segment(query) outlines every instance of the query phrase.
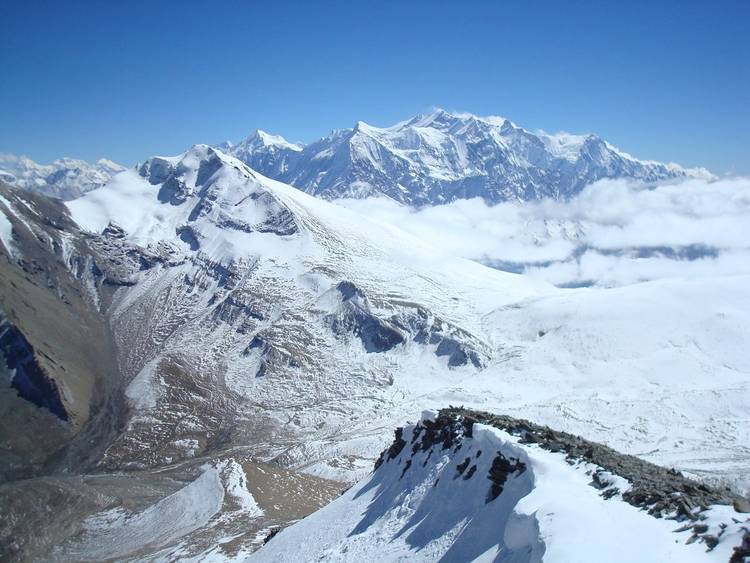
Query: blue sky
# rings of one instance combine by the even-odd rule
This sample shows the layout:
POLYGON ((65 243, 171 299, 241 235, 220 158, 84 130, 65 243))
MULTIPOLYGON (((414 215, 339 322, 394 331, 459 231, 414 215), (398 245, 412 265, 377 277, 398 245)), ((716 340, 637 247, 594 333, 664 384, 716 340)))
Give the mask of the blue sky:
POLYGON ((526 128, 552 131, 595 132, 638 157, 705 166, 720 174, 750 174, 750 1, 522 2, 256 1, 234 2, 52 2, 3 0, 0 10, 0 152, 24 153, 43 163, 64 155, 93 160, 103 156, 130 165, 152 154, 177 154, 193 143, 240 139, 258 127, 291 139, 308 143, 334 128, 349 127, 360 119, 382 127, 434 107, 509 117, 526 128))

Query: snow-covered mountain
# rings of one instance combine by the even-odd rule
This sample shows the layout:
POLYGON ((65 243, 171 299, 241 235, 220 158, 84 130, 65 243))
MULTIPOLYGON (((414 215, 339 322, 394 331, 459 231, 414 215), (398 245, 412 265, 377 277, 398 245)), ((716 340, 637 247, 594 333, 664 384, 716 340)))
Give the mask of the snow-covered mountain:
POLYGON ((417 205, 438 204, 465 198, 480 197, 489 203, 532 200, 548 197, 565 198, 577 193, 586 185, 603 178, 626 178, 651 182, 695 176, 711 177, 706 169, 685 169, 677 165, 639 160, 623 152, 595 135, 549 134, 529 131, 502 117, 478 117, 474 115, 438 110, 385 128, 374 127, 361 121, 352 129, 338 130, 307 146, 292 145, 281 138, 259 132, 236 146, 222 145, 232 154, 263 174, 325 199, 360 198, 377 195, 386 196, 402 203, 417 205))
POLYGON ((0 408, 7 418, 0 437, 16 454, 0 458, 3 475, 41 477, 0 486, 0 501, 15 514, 8 536, 26 558, 48 556, 54 544, 60 559, 168 559, 208 556, 218 559, 242 558, 261 544, 269 531, 305 515, 331 498, 337 484, 365 477, 393 431, 414 413, 455 404, 512 414, 595 440, 708 481, 747 489, 750 365, 745 349, 750 336, 749 276, 721 276, 697 280, 672 279, 611 289, 563 289, 447 255, 418 237, 268 178, 223 151, 200 144, 176 157, 154 157, 66 205, 9 186, 0 186, 0 303, 3 352, 19 366, 0 390, 0 408), (269 474, 300 491, 319 491, 305 505, 305 493, 292 497, 269 474), (45 535, 26 523, 45 522, 45 535))
POLYGON ((252 135, 236 145, 228 142, 217 147, 242 161, 254 170, 261 171, 267 176, 274 178, 278 178, 288 173, 290 169, 296 162, 297 155, 303 150, 302 145, 288 142, 283 137, 267 133, 261 130, 256 130, 252 135))
POLYGON ((47 196, 65 200, 71 200, 87 192, 100 187, 107 183, 115 174, 122 172, 125 168, 107 159, 101 159, 92 164, 82 160, 70 158, 61 158, 48 165, 39 164, 25 156, 18 156, 7 154, 0 154, 0 181, 26 189, 34 189, 47 196))

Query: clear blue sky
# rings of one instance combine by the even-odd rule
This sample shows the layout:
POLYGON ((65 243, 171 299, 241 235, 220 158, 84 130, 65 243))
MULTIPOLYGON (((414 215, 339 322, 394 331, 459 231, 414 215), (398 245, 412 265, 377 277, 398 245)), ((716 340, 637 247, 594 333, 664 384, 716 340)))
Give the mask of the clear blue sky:
POLYGON ((505 116, 530 129, 597 133, 636 156, 708 167, 718 173, 750 174, 750 1, 612 1, 506 2, 270 1, 220 2, 55 1, 3 0, 0 9, 0 151, 26 154, 42 163, 64 155, 92 160, 104 156, 129 165, 153 154, 174 154, 195 143, 238 139, 258 127, 304 143, 361 119, 375 125, 388 125, 434 107, 505 116))

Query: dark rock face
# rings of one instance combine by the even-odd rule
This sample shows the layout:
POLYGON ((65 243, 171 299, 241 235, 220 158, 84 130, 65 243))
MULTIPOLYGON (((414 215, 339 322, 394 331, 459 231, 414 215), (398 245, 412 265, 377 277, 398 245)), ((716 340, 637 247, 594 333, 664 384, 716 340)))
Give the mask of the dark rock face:
POLYGON ((464 461, 457 465, 456 469, 457 471, 457 475, 453 478, 457 478, 462 475, 469 465, 471 461, 472 460, 468 457, 464 459, 464 461))
POLYGON ((433 316, 423 308, 418 307, 404 314, 392 317, 391 322, 395 325, 412 334, 412 338, 414 342, 436 346, 435 353, 438 357, 447 357, 449 367, 459 367, 471 363, 474 367, 482 369, 485 365, 486 356, 482 351, 482 345, 473 335, 433 316))
POLYGON ((448 366, 455 367, 465 365, 470 361, 476 367, 482 367, 478 355, 473 351, 468 351, 455 339, 448 337, 440 338, 435 354, 440 357, 443 356, 448 356, 448 366))
POLYGON ((284 367, 299 368, 301 365, 295 356, 268 341, 260 332, 254 336, 242 353, 245 357, 249 356, 253 351, 258 350, 260 354, 260 358, 255 377, 264 377, 269 369, 284 367))
POLYGON ((741 545, 734 548, 733 553, 730 559, 729 563, 746 563, 750 558, 750 530, 746 529, 741 545))
POLYGON ((268 214, 267 218, 263 221, 255 225, 254 228, 257 232, 274 234, 278 236, 290 236, 300 232, 294 215, 290 210, 278 202, 268 193, 262 193, 256 198, 259 203, 267 208, 268 214))
POLYGON ((281 530, 281 528, 275 527, 270 530, 266 536, 263 541, 264 545, 266 544, 274 538, 281 530))
POLYGON ((47 375, 36 359, 34 349, 21 332, 0 315, 0 348, 7 366, 11 370, 16 370, 11 382, 11 386, 16 389, 20 397, 40 407, 47 409, 63 421, 67 421, 69 417, 63 404, 58 387, 54 380, 47 375))
POLYGON ((363 293, 352 282, 344 281, 337 284, 337 290, 341 294, 342 302, 340 312, 326 316, 326 322, 334 333, 339 336, 350 334, 360 339, 367 353, 381 353, 390 350, 396 346, 405 342, 405 336, 390 323, 378 317, 371 312, 369 304, 363 293))
POLYGON ((153 185, 161 184, 166 181, 173 172, 173 166, 168 160, 156 157, 151 159, 150 159, 139 167, 138 171, 140 175, 148 180, 153 185))
POLYGON ((343 331, 350 331, 360 339, 368 353, 378 353, 385 352, 404 342, 403 335, 386 323, 373 315, 359 308, 354 308, 347 317, 340 319, 333 319, 331 326, 332 330, 337 334, 343 331))
POLYGON ((397 458, 406 446, 406 440, 404 440, 404 428, 396 428, 396 435, 390 447, 381 455, 379 460, 375 464, 376 470, 379 466, 379 463, 383 463, 384 459, 383 458, 385 455, 385 460, 388 461, 397 458))
POLYGON ((384 451, 376 462, 375 469, 377 469, 385 461, 389 461, 398 457, 401 452, 406 445, 406 442, 403 438, 403 428, 397 428, 395 432, 395 438, 393 444, 385 451, 384 451))
POLYGON ((177 233, 180 239, 189 246, 190 250, 195 251, 200 250, 200 244, 195 231, 192 227, 188 226, 184 226, 177 229, 177 233))
POLYGON ((526 465, 518 459, 513 457, 507 458, 499 451, 494 459, 488 475, 488 478, 492 483, 486 502, 490 502, 498 497, 502 492, 505 484, 509 476, 513 474, 522 475, 526 470, 526 465))
POLYGON ((364 292, 352 282, 345 280, 337 284, 336 289, 340 296, 342 303, 339 313, 326 316, 326 321, 335 334, 342 336, 349 334, 356 336, 361 340, 367 352, 376 353, 385 352, 410 340, 418 344, 435 346, 435 354, 439 357, 447 357, 449 367, 458 367, 470 364, 479 369, 485 366, 485 354, 481 351, 482 345, 473 335, 434 316, 422 307, 414 306, 405 307, 389 317, 383 318, 374 313, 364 292))
POLYGON ((100 235, 80 234, 86 243, 87 252, 74 255, 71 259, 70 271, 82 282, 91 277, 96 284, 101 284, 117 287, 134 285, 138 273, 148 270, 159 264, 176 264, 174 257, 175 249, 165 245, 158 245, 154 248, 144 249, 133 244, 126 239, 124 230, 118 225, 110 222, 100 235))
POLYGON ((348 301, 355 297, 362 299, 364 299, 364 295, 359 289, 356 285, 349 281, 345 280, 337 284, 336 288, 340 293, 344 301, 348 301))

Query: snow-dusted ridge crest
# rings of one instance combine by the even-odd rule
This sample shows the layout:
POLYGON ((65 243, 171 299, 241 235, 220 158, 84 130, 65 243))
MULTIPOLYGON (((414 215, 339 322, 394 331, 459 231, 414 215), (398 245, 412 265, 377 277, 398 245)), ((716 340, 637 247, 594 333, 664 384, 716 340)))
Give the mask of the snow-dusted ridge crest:
POLYGON ((436 413, 425 412, 419 423, 396 429, 394 442, 382 453, 371 476, 310 517, 273 536, 249 561, 373 560, 386 561, 506 561, 520 562, 593 561, 743 561, 750 556, 750 521, 745 500, 729 492, 709 488, 679 474, 575 436, 513 418, 459 408, 448 408, 436 413))
POLYGON ((328 199, 386 196, 399 202, 415 205, 432 205, 478 196, 490 203, 548 198, 563 199, 580 192, 586 185, 605 178, 626 178, 646 182, 662 182, 690 177, 713 178, 711 173, 702 168, 688 169, 673 163, 667 164, 635 158, 595 135, 551 134, 541 131, 529 131, 502 117, 481 117, 471 114, 438 110, 406 120, 389 127, 376 127, 359 120, 352 129, 335 130, 329 135, 304 147, 289 143, 282 138, 258 132, 236 145, 224 144, 220 146, 265 175, 290 184, 306 192, 328 199))

